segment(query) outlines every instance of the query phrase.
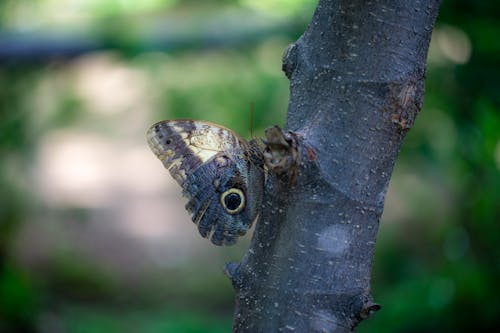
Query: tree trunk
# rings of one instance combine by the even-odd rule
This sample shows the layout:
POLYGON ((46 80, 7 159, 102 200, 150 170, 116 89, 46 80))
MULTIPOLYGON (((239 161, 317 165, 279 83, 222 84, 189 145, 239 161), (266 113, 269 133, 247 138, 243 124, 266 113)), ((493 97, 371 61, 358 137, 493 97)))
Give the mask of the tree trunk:
POLYGON ((346 0, 320 0, 312 21, 303 35, 286 49, 283 61, 283 69, 290 80, 291 93, 286 130, 281 139, 281 146, 269 142, 276 138, 276 129, 268 137, 268 154, 295 162, 280 169, 271 166, 264 196, 263 212, 248 251, 240 264, 228 264, 227 269, 237 293, 237 298, 233 331, 241 332, 352 332, 358 323, 380 307, 373 302, 370 292, 370 277, 378 225, 391 173, 404 136, 411 126, 422 105, 427 51, 439 4, 439 0, 386 0, 382 1, 346 0))

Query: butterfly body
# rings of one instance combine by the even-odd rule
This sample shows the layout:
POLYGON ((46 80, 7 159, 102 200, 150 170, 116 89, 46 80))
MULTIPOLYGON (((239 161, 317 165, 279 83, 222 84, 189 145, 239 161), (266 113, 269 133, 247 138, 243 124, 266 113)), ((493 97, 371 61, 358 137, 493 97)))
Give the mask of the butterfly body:
POLYGON ((259 215, 264 179, 263 163, 258 144, 254 140, 247 142, 232 131, 224 127, 207 122, 190 120, 166 120, 153 125, 147 132, 148 145, 169 171, 172 176, 183 189, 183 195, 189 200, 185 207, 192 214, 192 221, 198 225, 198 230, 203 237, 208 238, 216 245, 231 245, 235 243, 238 236, 244 235, 259 215))

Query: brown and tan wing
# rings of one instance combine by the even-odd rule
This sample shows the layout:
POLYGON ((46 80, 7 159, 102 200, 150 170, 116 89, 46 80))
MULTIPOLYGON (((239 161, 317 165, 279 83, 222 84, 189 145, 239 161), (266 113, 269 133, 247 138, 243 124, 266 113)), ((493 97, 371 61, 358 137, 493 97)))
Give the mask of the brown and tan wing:
POLYGON ((245 149, 246 142, 234 132, 224 127, 209 122, 190 120, 166 120, 157 123, 150 127, 147 133, 147 140, 151 149, 169 171, 174 179, 181 185, 185 182, 187 176, 193 172, 196 168, 210 159, 218 153, 223 152, 241 151, 245 149))

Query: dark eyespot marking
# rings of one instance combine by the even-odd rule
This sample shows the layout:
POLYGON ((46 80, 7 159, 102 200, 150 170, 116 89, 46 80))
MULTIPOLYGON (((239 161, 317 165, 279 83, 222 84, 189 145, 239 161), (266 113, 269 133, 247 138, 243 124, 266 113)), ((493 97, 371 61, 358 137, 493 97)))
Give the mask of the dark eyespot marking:
POLYGON ((228 213, 233 214, 239 213, 243 209, 245 205, 245 197, 243 192, 239 189, 235 188, 231 188, 223 193, 220 198, 221 203, 224 208, 228 213))
POLYGON ((168 145, 172 143, 172 140, 171 139, 167 139, 165 142, 166 145, 168 145))
POLYGON ((236 210, 240 205, 242 200, 239 194, 233 193, 229 193, 231 194, 226 195, 224 199, 225 204, 228 209, 231 210, 236 210))

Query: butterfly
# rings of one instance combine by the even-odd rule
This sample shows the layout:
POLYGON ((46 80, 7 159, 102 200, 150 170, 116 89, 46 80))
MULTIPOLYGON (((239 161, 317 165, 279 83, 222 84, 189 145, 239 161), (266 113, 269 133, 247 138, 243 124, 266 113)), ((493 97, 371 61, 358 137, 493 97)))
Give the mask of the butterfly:
POLYGON ((219 125, 204 121, 190 120, 165 120, 152 125, 147 132, 147 140, 151 149, 182 188, 182 193, 188 200, 185 207, 191 215, 192 220, 198 227, 199 233, 216 245, 233 245, 238 237, 244 235, 251 226, 258 218, 260 212, 264 182, 264 172, 262 152, 256 140, 247 141, 231 130, 219 125))

